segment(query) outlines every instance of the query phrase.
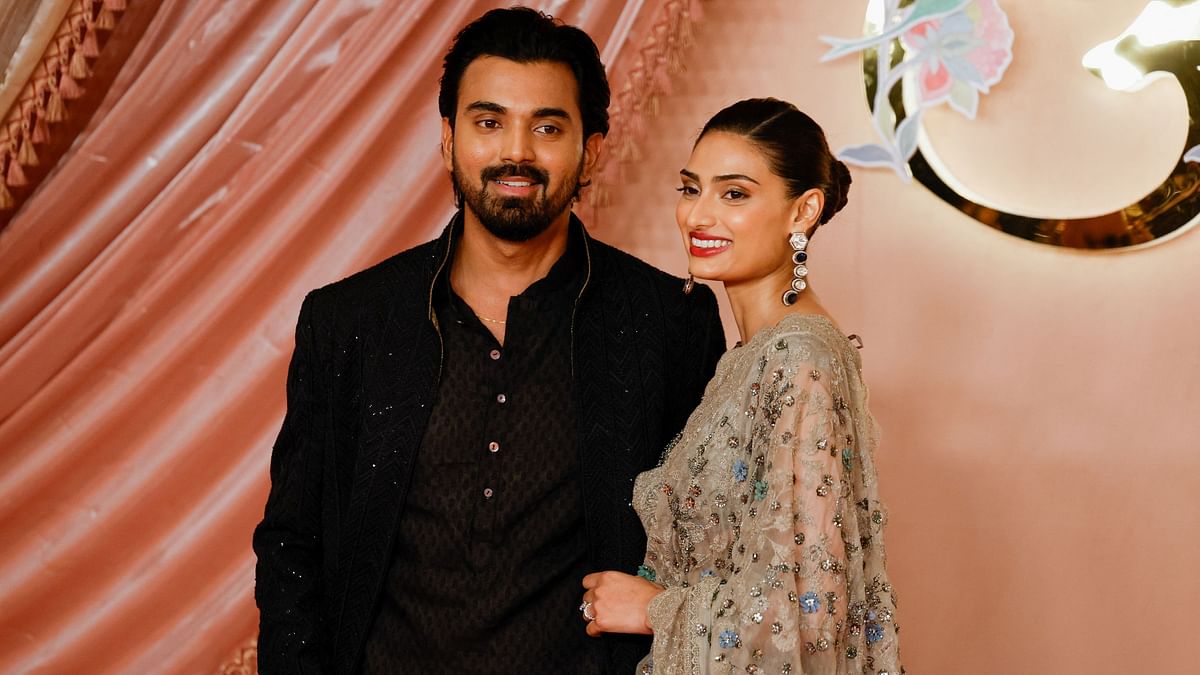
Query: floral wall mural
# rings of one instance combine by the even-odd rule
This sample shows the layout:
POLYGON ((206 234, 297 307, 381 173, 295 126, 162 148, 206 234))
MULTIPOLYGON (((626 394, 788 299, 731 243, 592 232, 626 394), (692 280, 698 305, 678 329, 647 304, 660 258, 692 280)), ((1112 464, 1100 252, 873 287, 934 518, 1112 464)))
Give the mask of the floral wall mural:
POLYGON ((1200 220, 1200 116, 1200 80, 1192 46, 1200 39, 1200 3, 1193 0, 1153 0, 1123 33, 1087 52, 1081 64, 1115 89, 1133 93, 1156 77, 1174 77, 1186 93, 1192 125, 1175 167, 1156 189, 1120 210, 1074 218, 1045 218, 1028 215, 976 195, 940 161, 922 126, 926 111, 944 104, 971 120, 976 118, 983 96, 1000 84, 1014 57, 1014 31, 998 0, 871 0, 867 10, 863 38, 822 37, 832 48, 821 57, 824 62, 860 53, 876 140, 841 148, 837 156, 855 166, 889 168, 904 181, 917 180, 947 202, 981 223, 1038 243, 1093 249, 1121 248, 1153 242, 1200 220))

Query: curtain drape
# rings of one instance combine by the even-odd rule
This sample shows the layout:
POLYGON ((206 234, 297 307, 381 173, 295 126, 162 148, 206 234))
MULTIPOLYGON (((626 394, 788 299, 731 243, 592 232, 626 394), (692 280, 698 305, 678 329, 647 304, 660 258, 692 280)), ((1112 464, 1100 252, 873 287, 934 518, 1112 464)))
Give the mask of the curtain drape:
MULTIPOLYGON (((0 237, 0 672, 202 672, 246 667, 256 625, 250 534, 265 501, 270 446, 282 417, 284 377, 297 310, 304 293, 433 236, 453 209, 439 154, 436 99, 441 57, 458 28, 501 1, 165 0, 89 126, 0 237)), ((550 0, 527 3, 586 29, 601 47, 620 106, 614 108, 614 128, 635 139, 642 98, 662 92, 671 57, 697 7, 693 1, 550 0)))

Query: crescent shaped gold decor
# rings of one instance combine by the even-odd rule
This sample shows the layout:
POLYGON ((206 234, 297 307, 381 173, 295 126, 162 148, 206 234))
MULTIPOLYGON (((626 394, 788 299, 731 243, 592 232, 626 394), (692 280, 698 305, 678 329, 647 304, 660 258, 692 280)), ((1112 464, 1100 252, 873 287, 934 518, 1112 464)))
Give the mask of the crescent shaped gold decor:
POLYGON ((947 170, 925 156, 918 146, 921 113, 928 108, 944 102, 973 120, 981 96, 1000 80, 1011 58, 1012 32, 998 0, 870 0, 863 39, 821 38, 833 46, 822 61, 861 51, 867 98, 880 142, 844 148, 837 153, 846 162, 860 166, 890 167, 904 180, 916 180, 946 202, 985 225, 1037 243, 1087 249, 1116 249, 1148 244, 1197 224, 1200 216, 1200 0, 1153 0, 1119 36, 1091 49, 1083 58, 1083 66, 1116 90, 1132 92, 1161 77, 1174 77, 1184 92, 1190 117, 1187 139, 1172 172, 1157 188, 1123 209, 1092 217, 1047 219, 1013 213, 966 195, 947 170))

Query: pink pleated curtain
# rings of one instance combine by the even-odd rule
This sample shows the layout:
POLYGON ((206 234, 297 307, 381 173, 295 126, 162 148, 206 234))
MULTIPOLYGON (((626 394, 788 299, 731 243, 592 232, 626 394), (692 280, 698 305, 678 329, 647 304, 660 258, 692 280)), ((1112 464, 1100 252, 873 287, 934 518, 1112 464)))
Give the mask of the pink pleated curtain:
MULTIPOLYGON (((436 97, 441 57, 457 29, 500 2, 415 0, 164 0, 85 133, 0 235, 0 672, 250 672, 256 627, 250 535, 265 502, 270 447, 283 413, 283 385, 296 313, 304 293, 435 235, 453 210, 439 155, 436 97)), ((601 49, 615 89, 610 157, 629 153, 639 116, 666 87, 673 50, 700 12, 696 2, 672 1, 545 0, 528 2, 590 32, 601 49)))

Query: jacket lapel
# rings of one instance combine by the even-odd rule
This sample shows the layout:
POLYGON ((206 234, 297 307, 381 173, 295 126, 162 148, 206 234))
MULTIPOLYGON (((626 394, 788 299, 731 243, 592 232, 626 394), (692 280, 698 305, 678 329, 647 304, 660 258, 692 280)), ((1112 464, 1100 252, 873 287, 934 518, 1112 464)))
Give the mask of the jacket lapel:
POLYGON ((646 344, 627 287, 615 275, 607 276, 603 246, 589 240, 592 282, 580 302, 574 327, 575 393, 579 426, 579 468, 592 562, 599 568, 633 571, 644 553, 640 521, 630 505, 633 479, 646 467, 646 452, 658 430, 649 428, 646 407, 656 407, 653 392, 645 390, 639 363, 645 356, 637 346, 646 344))
MULTIPOLYGON (((422 439, 438 389, 443 347, 426 294, 420 303, 395 302, 374 336, 360 335, 363 360, 360 439, 348 504, 342 526, 347 536, 340 549, 339 564, 345 586, 334 647, 336 663, 350 670, 356 667, 391 558, 395 535, 422 439)), ((398 272, 389 291, 396 298, 411 297, 413 287, 430 288, 450 254, 455 221, 451 222, 434 248, 432 256, 417 274, 403 276, 398 272)))

